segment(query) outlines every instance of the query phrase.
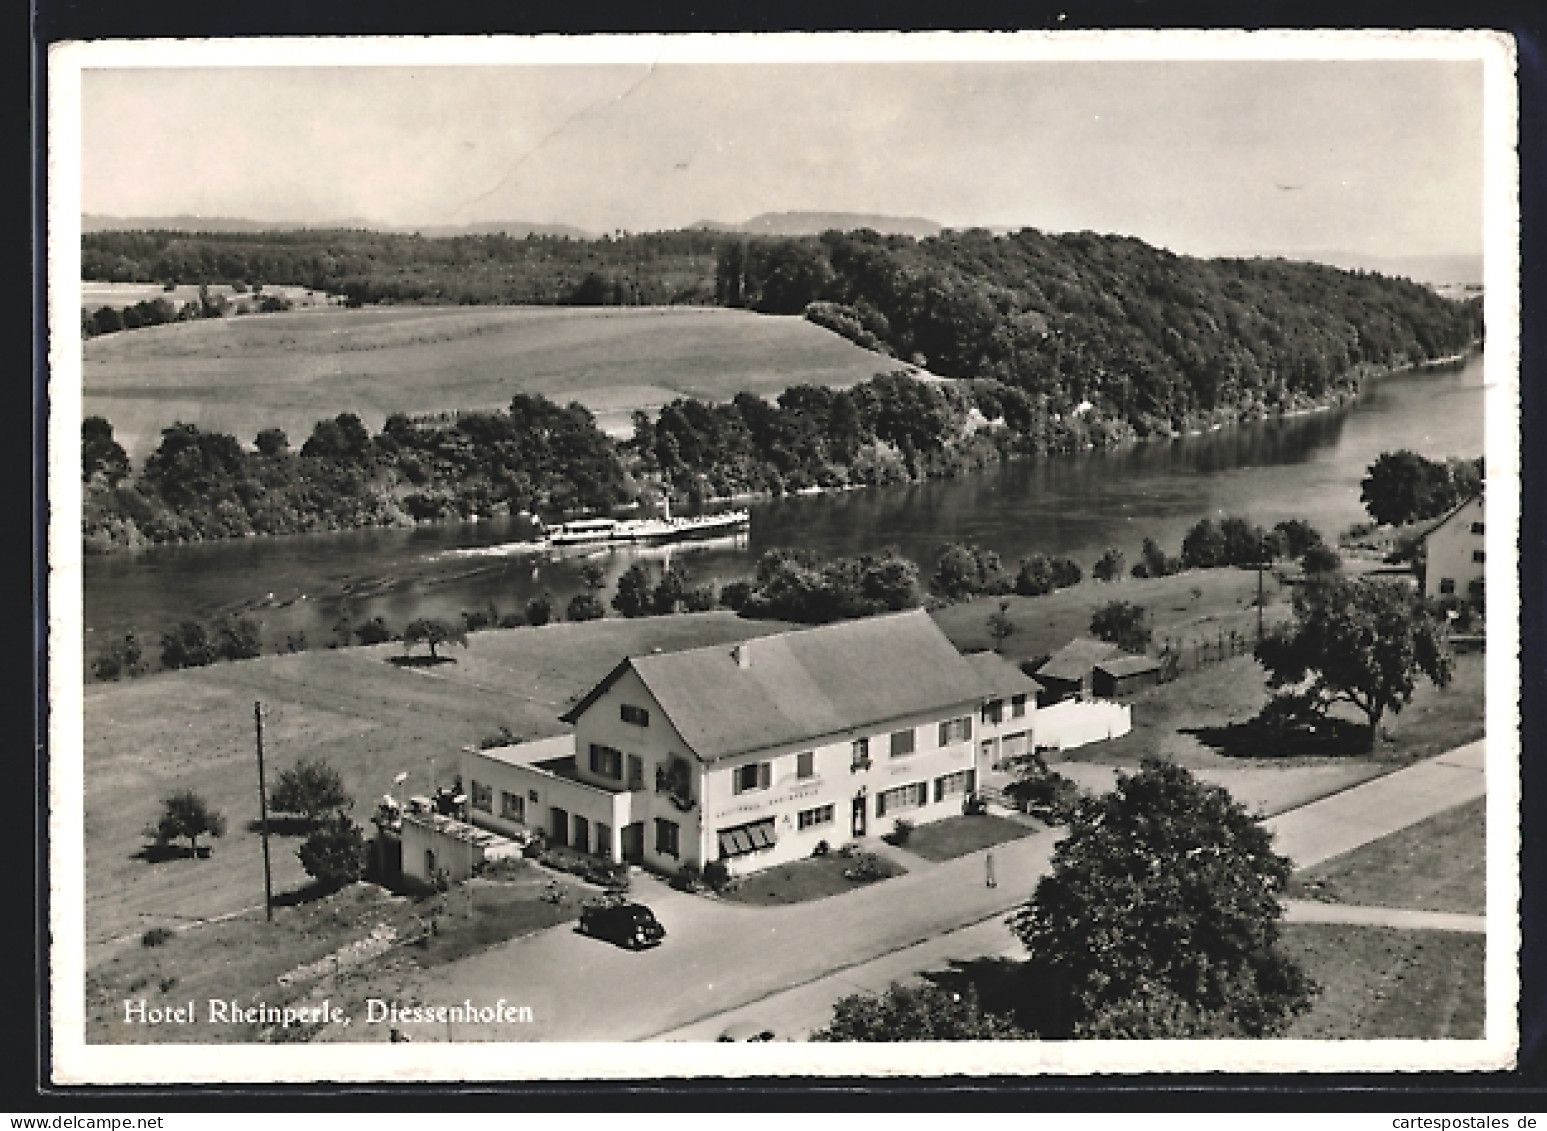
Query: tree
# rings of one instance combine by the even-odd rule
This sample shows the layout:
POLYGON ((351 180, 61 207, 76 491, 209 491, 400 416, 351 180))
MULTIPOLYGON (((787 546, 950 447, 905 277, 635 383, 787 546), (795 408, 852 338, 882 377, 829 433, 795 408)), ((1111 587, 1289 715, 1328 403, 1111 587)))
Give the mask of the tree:
POLYGON ((1030 1036, 1007 1019, 984 1011, 974 990, 961 994, 930 984, 905 984, 893 982, 884 995, 853 994, 836 1001, 831 1024, 814 1032, 809 1039, 819 1042, 888 1042, 921 1041, 1024 1040, 1030 1036))
POLYGON ((669 615, 677 612, 686 597, 691 579, 687 571, 679 565, 670 564, 665 569, 651 596, 651 610, 658 615, 669 615))
POLYGON ((1183 538, 1181 559, 1184 568, 1215 568, 1226 564, 1226 548, 1224 535, 1211 519, 1203 519, 1194 525, 1183 538))
POLYGON ((997 611, 988 616, 987 625, 991 637, 994 641, 994 648, 996 652, 1001 651, 1005 640, 1014 633, 1016 627, 1009 615, 1009 601, 1000 600, 997 611))
POLYGON ((346 813, 339 812, 310 834, 299 848, 297 854, 306 872, 324 889, 336 889, 359 879, 364 874, 367 850, 362 830, 346 813))
POLYGON ((1055 587, 1051 560, 1045 554, 1034 554, 1021 562, 1014 583, 1014 589, 1017 594, 1023 596, 1037 596, 1052 592, 1055 587))
MULTIPOLYGON (((373 645, 387 642, 392 639, 392 632, 382 617, 378 616, 367 622, 353 628, 353 635, 361 645, 373 645)), ((347 644, 347 633, 345 642, 347 644)))
POLYGON ((1059 556, 1050 559, 1050 567, 1053 584, 1055 588, 1066 588, 1079 584, 1083 576, 1081 568, 1072 558, 1059 556))
POLYGON ((227 660, 237 660, 255 658, 261 654, 261 624, 254 617, 227 616, 216 627, 216 637, 213 645, 216 655, 227 660))
POLYGON ((1146 623, 1147 612, 1144 607, 1125 601, 1112 601, 1093 611, 1090 623, 1090 631, 1098 639, 1116 644, 1125 651, 1141 655, 1150 645, 1152 634, 1146 623))
POLYGON ((619 578, 616 592, 611 600, 612 607, 626 618, 636 618, 649 615, 653 605, 653 586, 650 572, 645 564, 635 562, 619 578))
POLYGON ((1273 529, 1273 533, 1278 535, 1279 549, 1283 556, 1300 560, 1312 546, 1323 544, 1323 536, 1312 526, 1302 519, 1291 519, 1278 522, 1273 529))
POLYGON ((1158 543, 1151 537, 1145 537, 1142 544, 1140 561, 1135 563, 1130 572, 1134 578, 1164 577, 1176 572, 1178 565, 1177 559, 1168 557, 1158 543))
POLYGON ((1321 713, 1337 702, 1347 702, 1366 717, 1372 746, 1380 720, 1388 710, 1396 715, 1410 701, 1420 673, 1442 688, 1450 682, 1453 661, 1442 623, 1430 612, 1423 600, 1400 582, 1366 579, 1347 579, 1334 575, 1311 580, 1293 599, 1293 622, 1279 627, 1259 641, 1255 654, 1269 674, 1269 689, 1287 688, 1321 713))
POLYGON ((111 423, 101 416, 88 416, 82 422, 82 482, 88 482, 96 473, 102 473, 110 485, 115 485, 129 474, 129 459, 124 449, 115 441, 111 423))
POLYGON ((1382 453, 1368 468, 1366 477, 1361 481, 1361 501, 1373 520, 1382 525, 1400 525, 1439 515, 1451 506, 1454 500, 1450 471, 1444 463, 1431 461, 1409 450, 1382 453))
POLYGON ((600 563, 593 561, 586 561, 581 564, 578 572, 587 590, 594 593, 604 587, 605 581, 605 569, 600 563))
POLYGON ((545 593, 534 597, 528 601, 525 612, 528 625, 539 627, 548 624, 552 617, 553 603, 551 598, 545 593))
POLYGON ((1271 834, 1223 789, 1199 782, 1182 766, 1148 757, 1135 775, 1121 775, 1113 792, 1080 800, 1066 836, 1054 852, 1051 872, 1038 883, 1032 898, 1011 917, 1011 927, 1061 1000, 1067 1033, 1042 1033, 1044 1037, 1099 1034, 1119 1037, 1156 997, 1217 1035, 1260 1037, 1276 1035, 1309 1006, 1316 987, 1296 963, 1278 950, 1281 896, 1291 875, 1291 861, 1271 851, 1271 834))
POLYGON ((963 543, 950 543, 943 550, 929 584, 932 591, 943 597, 954 600, 982 593, 1002 593, 1013 587, 1005 574, 998 555, 975 545, 963 543))
POLYGON ((432 660, 438 660, 438 646, 449 642, 458 644, 465 648, 468 646, 467 632, 461 625, 453 625, 443 620, 432 618, 420 618, 411 622, 404 630, 403 640, 405 651, 410 650, 417 644, 423 643, 428 646, 432 660))
POLYGON ((163 811, 157 823, 147 830, 161 845, 187 838, 191 854, 198 854, 198 837, 206 835, 215 838, 223 837, 227 826, 223 815, 210 807, 202 797, 189 789, 172 794, 163 800, 163 811))
POLYGON ((299 815, 311 824, 316 824, 329 811, 342 811, 352 806, 353 800, 346 790, 341 775, 322 759, 303 759, 293 767, 282 771, 270 794, 269 805, 275 812, 299 815))
POLYGON ((574 596, 567 605, 565 619, 569 621, 587 621, 605 618, 605 608, 594 592, 587 591, 574 596))
POLYGON ((1106 582, 1114 581, 1122 576, 1124 564, 1124 554, 1117 547, 1108 547, 1092 568, 1092 575, 1097 581, 1106 582))
POLYGON ((138 675, 143 668, 141 648, 132 632, 125 635, 122 641, 111 644, 103 651, 93 663, 93 672, 99 680, 111 680, 123 675, 138 675))
POLYGON ((193 621, 182 621, 170 632, 164 635, 161 641, 161 662, 163 667, 170 670, 209 665, 215 660, 216 654, 203 626, 193 621))
POLYGON ((287 453, 290 447, 288 438, 284 431, 278 428, 269 428, 259 431, 255 438, 255 448, 263 456, 272 458, 287 453))
POLYGON ((1318 574, 1332 572, 1341 568, 1342 560, 1337 551, 1323 543, 1319 542, 1308 547, 1301 556, 1301 566, 1307 574, 1318 574))

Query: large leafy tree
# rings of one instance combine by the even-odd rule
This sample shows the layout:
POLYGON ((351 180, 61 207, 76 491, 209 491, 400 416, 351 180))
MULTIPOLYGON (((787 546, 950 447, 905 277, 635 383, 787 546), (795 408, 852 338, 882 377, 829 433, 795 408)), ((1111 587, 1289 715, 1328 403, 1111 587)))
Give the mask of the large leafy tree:
POLYGON ((1090 622, 1090 630, 1097 639, 1116 644, 1125 651, 1137 654, 1143 653, 1151 643, 1152 632, 1147 623, 1147 611, 1144 607, 1125 601, 1112 601, 1094 610, 1090 622))
POLYGON ((281 772, 270 794, 269 805, 275 812, 299 815, 314 824, 327 813, 347 809, 352 805, 352 799, 345 788, 342 777, 339 772, 322 759, 303 759, 294 766, 281 772))
POLYGON ((163 800, 163 811, 157 822, 146 831, 164 845, 185 838, 189 843, 190 851, 196 853, 198 848, 198 837, 206 835, 216 838, 223 837, 227 827, 224 816, 210 806, 206 800, 193 791, 185 790, 174 793, 163 800))
POLYGON ((1023 1040, 1030 1036, 1009 1020, 983 1010, 975 992, 959 993, 928 984, 893 983, 884 995, 854 994, 835 1002, 832 1023, 811 1035, 812 1042, 891 1042, 914 1041, 1023 1040))
POLYGON ((1270 689, 1289 688, 1299 702, 1320 713, 1338 702, 1347 702, 1363 714, 1368 722, 1371 743, 1384 713, 1399 713, 1410 700, 1420 673, 1442 688, 1451 680, 1452 657, 1442 624, 1411 589, 1398 582, 1324 575, 1313 580, 1295 595, 1293 621, 1262 638, 1255 655, 1268 672, 1270 689))
POLYGON ((1014 914, 1009 923, 1058 995, 1064 1031, 1043 1036, 1273 1036, 1309 1006, 1315 988, 1301 969, 1278 949, 1281 896, 1291 871, 1291 861, 1271 851, 1270 836, 1225 790, 1199 782, 1183 767, 1150 757, 1136 774, 1120 776, 1116 788, 1104 796, 1083 798, 1074 810, 1067 836, 1054 852, 1052 871, 1039 882, 1032 899, 1014 914))
POLYGON ((1366 477, 1361 481, 1361 501, 1376 523, 1397 525, 1437 516, 1456 501, 1450 470, 1445 463, 1432 461, 1406 449, 1382 454, 1369 466, 1366 477))

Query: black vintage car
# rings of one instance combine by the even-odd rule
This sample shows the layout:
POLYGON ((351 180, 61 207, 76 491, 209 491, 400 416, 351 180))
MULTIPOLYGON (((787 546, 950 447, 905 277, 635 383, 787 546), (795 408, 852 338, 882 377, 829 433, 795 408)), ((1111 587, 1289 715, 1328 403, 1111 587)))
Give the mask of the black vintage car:
POLYGON ((580 930, 584 933, 636 950, 656 945, 664 938, 666 931, 649 908, 641 904, 621 901, 598 904, 588 904, 581 909, 580 930))

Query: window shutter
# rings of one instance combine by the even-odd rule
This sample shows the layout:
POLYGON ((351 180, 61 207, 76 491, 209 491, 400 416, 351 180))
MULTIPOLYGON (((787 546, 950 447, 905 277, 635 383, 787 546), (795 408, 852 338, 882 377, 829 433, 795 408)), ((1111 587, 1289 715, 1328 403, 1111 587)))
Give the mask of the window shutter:
POLYGON ((771 763, 766 762, 758 764, 758 787, 765 789, 771 785, 772 769, 771 763))

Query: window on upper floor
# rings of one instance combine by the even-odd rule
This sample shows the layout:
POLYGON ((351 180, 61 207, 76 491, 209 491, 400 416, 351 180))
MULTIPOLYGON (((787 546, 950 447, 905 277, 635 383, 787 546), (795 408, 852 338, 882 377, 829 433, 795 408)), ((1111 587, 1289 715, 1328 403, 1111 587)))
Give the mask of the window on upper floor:
POLYGON ((666 855, 676 858, 679 854, 679 828, 676 823, 665 819, 657 818, 655 822, 655 850, 658 855, 666 855))
POLYGON ((733 793, 737 794, 770 788, 772 778, 771 763, 766 762, 744 764, 735 768, 732 775, 733 793))
POLYGON ((1004 704, 1003 700, 993 700, 983 705, 981 713, 982 721, 986 724, 997 724, 1003 721, 1004 704))
POLYGON ((797 754, 797 778, 804 779, 815 776, 815 751, 809 751, 797 754))
POLYGON ((853 741, 851 747, 851 771, 856 771, 868 767, 870 763, 869 738, 861 738, 853 741))
POLYGON ((1481 536, 1485 534, 1485 525, 1483 521, 1470 523, 1470 534, 1481 536))
POLYGON ((940 722, 938 729, 938 745, 943 747, 957 742, 968 741, 972 735, 972 717, 968 715, 940 722))
POLYGON ((524 798, 518 794, 502 790, 500 796, 501 800, 500 815, 503 819, 519 822, 524 822, 524 798))
POLYGON ((624 723, 644 727, 649 726, 649 713, 647 709, 628 704, 622 704, 620 710, 621 719, 624 723))
POLYGON ((606 746, 591 744, 589 748, 589 765, 592 773, 615 780, 622 780, 622 755, 620 751, 606 746))
POLYGON ((1472 554, 1472 561, 1475 563, 1481 564, 1485 563, 1485 551, 1481 550, 1475 550, 1472 554))
POLYGON ((912 754, 916 748, 916 734, 914 728, 910 728, 892 733, 890 737, 890 755, 895 758, 912 754))
POLYGON ((493 806, 493 790, 492 786, 471 779, 470 784, 470 800, 473 807, 486 812, 492 812, 493 806))
POLYGON ((632 790, 644 788, 643 760, 638 756, 630 754, 627 758, 627 767, 628 775, 627 780, 628 788, 632 790))
POLYGON ((1026 715, 1028 698, 1027 694, 1019 694, 1012 697, 1011 704, 1011 718, 1021 718, 1026 715))
POLYGON ((1453 595, 1456 590, 1456 584, 1454 579, 1450 578, 1442 578, 1439 584, 1439 593, 1442 595, 1453 595))

